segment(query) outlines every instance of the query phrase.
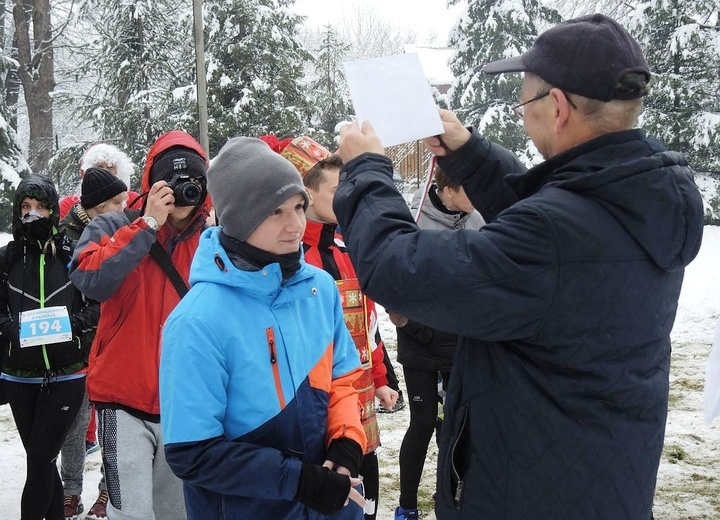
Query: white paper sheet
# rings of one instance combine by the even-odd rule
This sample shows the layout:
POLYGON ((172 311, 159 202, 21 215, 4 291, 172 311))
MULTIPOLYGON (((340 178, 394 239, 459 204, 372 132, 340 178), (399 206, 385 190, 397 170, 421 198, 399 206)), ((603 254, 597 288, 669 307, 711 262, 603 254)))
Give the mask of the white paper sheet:
POLYGON ((423 72, 417 53, 407 53, 368 60, 345 62, 344 65, 348 87, 358 121, 370 121, 384 147, 395 145, 441 134, 444 130, 437 108, 432 96, 431 88, 423 72))
POLYGON ((704 392, 704 413, 706 425, 709 425, 716 416, 720 414, 720 319, 716 327, 714 340, 712 349, 709 356, 707 365, 704 392))

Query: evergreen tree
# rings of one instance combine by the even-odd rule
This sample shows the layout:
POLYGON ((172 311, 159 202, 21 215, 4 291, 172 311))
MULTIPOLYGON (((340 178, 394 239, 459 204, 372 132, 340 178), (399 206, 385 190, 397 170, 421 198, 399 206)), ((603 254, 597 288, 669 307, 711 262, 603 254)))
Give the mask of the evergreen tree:
POLYGON ((239 135, 254 136, 273 133, 280 137, 297 135, 305 129, 304 117, 308 109, 303 83, 304 65, 311 58, 299 42, 297 35, 302 18, 287 9, 293 0, 206 0, 205 5, 206 40, 209 135, 211 155, 216 154, 229 138, 239 135))
MULTIPOLYGON (((555 10, 544 7, 539 0, 470 0, 467 7, 450 36, 450 46, 458 49, 450 65, 455 78, 448 97, 450 106, 466 124, 474 125, 481 133, 517 153, 524 153, 528 148, 529 142, 524 133, 522 122, 512 112, 510 107, 517 103, 518 95, 522 82, 522 74, 483 75, 482 70, 488 62, 521 54, 529 48, 541 31, 560 21, 560 16, 555 10)), ((449 5, 455 5, 460 0, 449 0, 449 5)))
POLYGON ((52 157, 43 173, 51 179, 52 179, 61 198, 65 196, 79 192, 81 180, 79 168, 83 155, 86 150, 92 143, 83 142, 66 145, 59 148, 52 157))
POLYGON ((338 27, 328 25, 321 29, 305 29, 300 35, 304 46, 316 52, 316 56, 306 69, 306 76, 309 80, 307 116, 307 133, 333 151, 337 145, 334 141, 336 137, 335 127, 339 122, 351 119, 354 113, 344 74, 343 62, 369 59, 403 53, 405 45, 415 41, 415 32, 402 29, 383 19, 370 6, 360 6, 355 8, 350 16, 338 27))
POLYGON ((333 141, 336 126, 339 122, 348 120, 353 112, 344 75, 342 63, 350 47, 339 40, 337 33, 332 26, 328 25, 324 28, 324 37, 317 57, 313 62, 317 78, 310 83, 310 101, 313 108, 310 115, 310 132, 316 140, 331 149, 335 148, 333 141))
POLYGON ((30 172, 30 168, 18 147, 16 132, 8 122, 10 112, 5 104, 4 88, 0 96, 0 231, 11 232, 13 200, 16 188, 21 178, 27 176, 30 172))
POLYGON ((716 0, 701 0, 690 2, 679 0, 652 0, 640 6, 635 31, 644 47, 648 63, 652 72, 651 91, 645 103, 645 109, 641 122, 648 133, 664 142, 671 149, 684 153, 690 164, 696 171, 720 178, 720 58, 720 8, 716 0))
POLYGON ((78 78, 85 91, 81 109, 82 118, 91 122, 100 135, 100 139, 111 142, 126 152, 136 164, 142 164, 149 147, 160 134, 175 128, 185 129, 197 136, 193 45, 191 7, 172 0, 104 2, 100 0, 86 0, 81 13, 83 19, 89 21, 91 27, 85 30, 86 44, 83 53, 84 59, 78 71, 78 78))

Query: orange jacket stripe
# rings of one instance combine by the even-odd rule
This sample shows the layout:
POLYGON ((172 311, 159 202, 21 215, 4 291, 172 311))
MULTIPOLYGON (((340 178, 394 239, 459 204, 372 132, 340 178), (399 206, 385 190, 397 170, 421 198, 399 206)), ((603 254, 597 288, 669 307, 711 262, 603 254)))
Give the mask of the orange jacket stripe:
POLYGON ((361 407, 357 392, 352 384, 364 373, 361 366, 337 378, 332 379, 333 346, 332 342, 327 348, 323 356, 308 374, 311 387, 327 391, 329 395, 327 435, 326 442, 328 446, 332 440, 342 437, 350 438, 359 444, 364 452, 366 447, 366 438, 365 433, 359 420, 361 407))
POLYGON ((273 327, 266 328, 266 333, 272 367, 273 374, 276 391, 281 409, 285 409, 286 404, 282 388, 278 364, 277 363, 276 347, 273 327))

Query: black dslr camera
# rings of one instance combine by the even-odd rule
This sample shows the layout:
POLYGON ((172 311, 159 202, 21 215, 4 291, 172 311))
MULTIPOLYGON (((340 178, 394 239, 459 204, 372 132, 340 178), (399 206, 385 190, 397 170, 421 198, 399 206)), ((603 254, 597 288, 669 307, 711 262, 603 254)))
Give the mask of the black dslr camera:
POLYGON ((167 186, 173 189, 173 194, 175 201, 174 206, 195 206, 199 204, 203 197, 203 188, 200 184, 200 180, 189 175, 177 173, 167 182, 167 186))

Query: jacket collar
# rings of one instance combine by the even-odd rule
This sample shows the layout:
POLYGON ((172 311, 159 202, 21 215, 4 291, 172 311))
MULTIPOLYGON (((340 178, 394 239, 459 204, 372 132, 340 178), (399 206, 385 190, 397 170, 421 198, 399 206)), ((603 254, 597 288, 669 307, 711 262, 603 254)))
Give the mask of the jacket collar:
POLYGON ((565 166, 582 156, 590 154, 607 146, 624 144, 630 141, 642 140, 646 138, 645 132, 639 129, 633 129, 603 135, 572 148, 550 158, 522 174, 513 174, 506 176, 506 181, 520 198, 524 198, 537 191, 546 183, 553 179, 554 175, 565 166))
POLYGON ((336 244, 336 236, 337 224, 330 224, 317 221, 308 218, 306 221, 306 228, 303 237, 303 242, 310 246, 325 250, 329 249, 336 244))

